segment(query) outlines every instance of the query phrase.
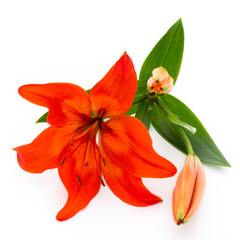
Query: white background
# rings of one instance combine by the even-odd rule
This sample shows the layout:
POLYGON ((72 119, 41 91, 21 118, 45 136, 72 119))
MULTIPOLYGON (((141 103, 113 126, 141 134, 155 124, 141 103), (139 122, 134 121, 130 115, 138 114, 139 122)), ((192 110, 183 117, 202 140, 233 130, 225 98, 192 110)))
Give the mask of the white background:
MULTIPOLYGON (((179 239, 239 239, 239 187, 240 179, 239 169, 240 165, 239 152, 239 69, 240 63, 239 30, 240 18, 238 1, 160 1, 123 1, 56 1, 48 0, 36 1, 32 0, 24 1, 0 0, 0 103, 1 108, 0 141, 1 156, 0 163, 0 239, 7 239, 85 239, 179 239), (122 202, 112 194, 108 187, 102 188, 100 192, 92 201, 88 207, 66 222, 58 222, 54 217, 65 203, 67 196, 65 189, 60 181, 56 170, 47 171, 42 174, 36 175, 25 172, 18 166, 15 153, 12 148, 32 141, 48 124, 33 124, 46 110, 22 99, 17 93, 18 87, 27 83, 72 82, 87 89, 92 87, 109 69, 118 59, 123 51, 127 51, 134 63, 138 74, 145 58, 155 44, 181 16, 185 31, 185 48, 182 66, 179 77, 172 94, 184 102, 195 112, 232 166, 232 168, 205 166, 207 181, 206 190, 202 203, 194 217, 185 225, 178 226, 173 222, 171 208, 171 195, 177 176, 167 179, 144 179, 144 183, 151 191, 164 199, 163 203, 145 208, 133 207, 122 202)), ((150 132, 157 152, 170 160, 181 170, 185 156, 166 142, 151 127, 150 132)))

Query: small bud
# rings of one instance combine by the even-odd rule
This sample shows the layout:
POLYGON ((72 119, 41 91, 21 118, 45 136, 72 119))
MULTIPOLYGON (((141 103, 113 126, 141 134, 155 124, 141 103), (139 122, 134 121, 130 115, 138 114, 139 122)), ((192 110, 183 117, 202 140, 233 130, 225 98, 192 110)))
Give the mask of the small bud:
POLYGON ((173 86, 173 79, 163 67, 157 67, 159 68, 155 68, 152 73, 154 75, 148 80, 147 85, 147 89, 150 93, 155 92, 156 92, 159 94, 165 93, 164 94, 168 93, 172 90, 173 86))
POLYGON ((200 160, 197 156, 193 154, 189 154, 185 162, 185 164, 177 179, 176 185, 173 192, 172 206, 174 221, 179 225, 186 222, 193 216, 197 209, 202 199, 205 187, 205 182, 206 182, 204 170, 200 160))

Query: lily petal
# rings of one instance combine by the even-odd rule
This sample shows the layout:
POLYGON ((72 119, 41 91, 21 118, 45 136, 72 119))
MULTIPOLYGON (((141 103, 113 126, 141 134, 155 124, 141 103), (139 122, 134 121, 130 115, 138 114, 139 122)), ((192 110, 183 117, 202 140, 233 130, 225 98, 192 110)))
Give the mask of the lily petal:
POLYGON ((196 164, 195 163, 194 159, 194 155, 190 154, 187 158, 183 169, 180 173, 176 183, 175 190, 174 188, 175 194, 175 209, 178 209, 177 218, 178 219, 184 219, 187 213, 192 197, 192 193, 194 189, 195 180, 197 172, 196 164))
POLYGON ((162 201, 160 197, 152 194, 143 184, 141 178, 134 177, 125 171, 112 161, 109 159, 104 157, 104 163, 102 163, 102 169, 104 177, 108 185, 114 194, 124 202, 134 206, 142 207, 152 205, 162 201))
POLYGON ((100 182, 97 163, 96 155, 94 151, 94 145, 89 141, 89 134, 87 134, 75 141, 73 147, 72 145, 65 148, 61 155, 62 161, 61 161, 58 169, 60 178, 68 192, 68 198, 66 203, 56 216, 57 220, 62 221, 66 220, 74 216, 78 212, 87 206, 90 201, 95 197, 98 192, 100 188, 100 182))
POLYGON ((159 93, 159 94, 163 93, 166 94, 170 92, 173 88, 173 79, 170 75, 165 79, 167 80, 163 83, 162 88, 162 89, 159 93))
POLYGON ((103 78, 103 79, 96 84, 91 90, 89 96, 92 110, 95 116, 107 118, 123 114, 127 112, 130 108, 132 104, 135 94, 137 90, 137 76, 131 59, 125 52, 122 56, 109 71, 103 78))
POLYGON ((197 174, 196 176, 194 190, 192 196, 191 202, 186 216, 185 217, 185 221, 188 221, 195 213, 200 204, 203 197, 204 191, 205 189, 206 179, 204 170, 199 158, 195 155, 195 162, 197 170, 197 174))
POLYGON ((103 123, 100 141, 100 148, 112 161, 123 169, 126 169, 127 172, 136 177, 163 178, 173 176, 177 171, 174 165, 170 162, 156 153, 152 146, 152 141, 147 129, 141 121, 133 117, 129 116, 118 116, 120 117, 115 117, 103 123))
POLYGON ((178 177, 173 193, 172 203, 173 217, 175 222, 179 225, 186 222, 193 216, 197 209, 200 203, 203 196, 205 185, 205 175, 203 167, 200 160, 196 155, 192 154, 188 154, 188 156, 186 160, 183 168, 178 177))
POLYGON ((48 169, 56 168, 58 166, 59 156, 62 150, 67 144, 67 138, 70 142, 70 135, 71 137, 70 131, 67 127, 59 128, 53 127, 55 126, 51 126, 46 129, 34 139, 32 143, 14 148, 13 150, 17 151, 17 156, 18 162, 21 168, 27 172, 36 173, 40 173, 48 169))
POLYGON ((49 108, 49 112, 47 120, 49 124, 59 127, 68 124, 76 124, 80 125, 89 122, 89 118, 91 118, 91 113, 89 101, 87 92, 79 86, 73 84, 67 83, 50 83, 48 84, 35 84, 25 85, 19 88, 19 93, 22 97, 31 102, 38 105, 49 108))
POLYGON ((159 68, 155 68, 152 73, 153 74, 153 78, 158 81, 159 81, 161 85, 168 77, 169 76, 167 70, 162 67, 157 67, 159 68))

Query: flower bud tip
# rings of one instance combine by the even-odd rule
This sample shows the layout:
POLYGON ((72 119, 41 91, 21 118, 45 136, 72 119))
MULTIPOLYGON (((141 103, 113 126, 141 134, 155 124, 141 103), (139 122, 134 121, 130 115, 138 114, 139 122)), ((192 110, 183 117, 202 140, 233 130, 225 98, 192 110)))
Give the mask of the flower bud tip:
POLYGON ((121 54, 121 57, 125 55, 126 54, 128 53, 125 51, 121 54))

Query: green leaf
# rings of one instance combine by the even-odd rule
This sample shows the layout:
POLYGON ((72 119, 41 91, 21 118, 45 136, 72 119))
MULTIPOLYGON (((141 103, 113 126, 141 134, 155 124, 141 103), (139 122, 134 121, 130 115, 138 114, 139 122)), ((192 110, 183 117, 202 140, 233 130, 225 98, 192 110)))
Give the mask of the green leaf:
POLYGON ((179 117, 174 114, 170 114, 168 117, 168 120, 172 123, 179 126, 183 127, 189 131, 193 134, 197 133, 196 132, 196 128, 193 127, 185 122, 182 121, 182 119, 181 121, 179 117))
MULTIPOLYGON (((161 95, 161 100, 164 105, 168 107, 168 109, 181 118, 181 120, 189 124, 197 129, 196 135, 191 134, 188 130, 184 129, 183 130, 188 137, 192 145, 193 149, 195 153, 201 160, 203 162, 215 165, 230 167, 230 165, 218 148, 204 127, 200 121, 196 116, 186 105, 176 98, 169 94, 161 95)), ((163 111, 158 105, 154 104, 152 120, 152 124, 158 133, 170 143, 183 152, 187 153, 186 148, 182 140, 178 134, 177 126, 176 126, 169 121, 166 115, 163 111)))
POLYGON ((36 123, 47 122, 47 117, 49 112, 47 112, 41 116, 36 122, 36 123))
POLYGON ((138 104, 135 104, 131 106, 130 110, 126 113, 123 115, 131 115, 136 113, 138 106, 138 104))
POLYGON ((147 95, 138 95, 136 94, 133 101, 132 105, 128 112, 123 115, 132 115, 132 114, 136 113, 138 106, 139 102, 140 102, 147 98, 147 95))
POLYGON ((137 118, 143 122, 147 129, 149 129, 151 121, 152 111, 152 103, 154 102, 147 100, 145 100, 141 102, 138 105, 138 106, 135 116, 137 118))
POLYGON ((137 91, 136 95, 138 95, 148 92, 147 89, 147 81, 141 80, 139 78, 138 82, 137 91))
POLYGON ((180 69, 183 55, 184 43, 184 31, 181 19, 179 19, 167 32, 159 41, 152 50, 145 60, 142 66, 139 77, 139 86, 138 93, 142 93, 146 92, 147 81, 152 75, 152 70, 158 67, 163 66, 173 78, 175 83, 177 79, 180 69), (145 85, 145 89, 142 88, 143 85, 145 85))

